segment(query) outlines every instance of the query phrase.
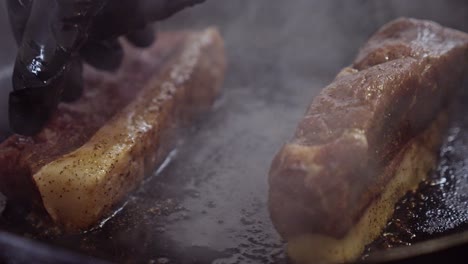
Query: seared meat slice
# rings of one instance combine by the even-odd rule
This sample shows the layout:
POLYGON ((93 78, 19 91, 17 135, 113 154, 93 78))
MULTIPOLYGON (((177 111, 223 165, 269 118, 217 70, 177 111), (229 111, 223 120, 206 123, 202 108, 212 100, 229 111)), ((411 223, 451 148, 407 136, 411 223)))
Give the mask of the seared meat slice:
POLYGON ((288 242, 289 254, 300 263, 341 262, 354 260, 361 254, 366 244, 378 236, 393 212, 394 204, 409 190, 414 189, 436 164, 437 154, 447 123, 447 109, 452 97, 461 86, 468 61, 468 35, 431 22, 411 19, 398 19, 384 26, 364 45, 352 66, 343 70, 314 100, 297 128, 294 138, 282 148, 272 163, 269 180, 269 203, 271 215, 276 228, 288 242))
POLYGON ((161 34, 156 44, 142 51, 125 44, 126 55, 121 69, 115 75, 85 68, 85 94, 77 103, 59 105, 59 110, 41 133, 33 138, 13 136, 0 145, 0 190, 11 199, 18 201, 35 201, 46 210, 55 222, 71 230, 89 228, 117 203, 163 160, 174 145, 177 135, 176 128, 187 124, 202 113, 208 111, 218 94, 224 77, 225 63, 223 42, 215 28, 199 32, 171 33, 161 34))

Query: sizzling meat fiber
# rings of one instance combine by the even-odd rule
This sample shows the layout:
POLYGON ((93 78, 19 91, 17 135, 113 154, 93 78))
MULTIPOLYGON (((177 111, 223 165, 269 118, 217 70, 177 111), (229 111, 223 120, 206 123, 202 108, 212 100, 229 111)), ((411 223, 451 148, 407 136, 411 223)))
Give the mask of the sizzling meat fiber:
POLYGON ((269 203, 271 215, 276 228, 288 242, 288 251, 291 257, 300 263, 338 263, 355 260, 362 252, 365 246, 379 235, 392 213, 396 202, 409 190, 414 189, 436 164, 438 151, 448 122, 447 111, 451 99, 461 86, 468 62, 468 35, 431 22, 412 19, 398 19, 384 26, 364 45, 353 64, 341 72, 314 100, 297 128, 294 138, 282 148, 273 161, 269 177, 269 203))
POLYGON ((86 229, 95 223, 128 193, 138 185, 144 176, 150 174, 155 167, 162 162, 174 145, 177 135, 176 128, 187 125, 201 114, 208 111, 218 94, 224 77, 225 63, 223 42, 215 28, 199 32, 169 33, 159 35, 156 45, 142 51, 125 44, 126 57, 119 72, 110 74, 86 68, 85 75, 85 95, 76 103, 60 105, 57 113, 40 134, 32 138, 13 136, 0 145, 0 190, 13 200, 25 203, 33 201, 43 207, 55 222, 69 230, 86 229))

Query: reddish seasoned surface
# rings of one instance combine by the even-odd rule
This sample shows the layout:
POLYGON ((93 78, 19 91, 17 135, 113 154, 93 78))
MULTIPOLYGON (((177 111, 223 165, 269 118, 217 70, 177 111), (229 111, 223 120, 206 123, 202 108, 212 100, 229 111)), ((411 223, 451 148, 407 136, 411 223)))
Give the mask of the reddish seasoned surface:
POLYGON ((384 26, 364 45, 352 66, 342 71, 314 100, 297 128, 294 138, 282 149, 273 162, 270 174, 270 211, 276 227, 285 238, 304 233, 318 233, 339 237, 344 236, 384 187, 389 178, 380 174, 412 138, 425 129, 448 103, 455 91, 461 86, 468 59, 468 35, 430 22, 411 19, 398 19, 384 26), (292 155, 287 146, 305 147, 304 153, 292 155), (366 138, 366 144, 347 133, 358 131, 366 138), (324 168, 320 173, 314 174, 309 164, 318 164, 324 168))

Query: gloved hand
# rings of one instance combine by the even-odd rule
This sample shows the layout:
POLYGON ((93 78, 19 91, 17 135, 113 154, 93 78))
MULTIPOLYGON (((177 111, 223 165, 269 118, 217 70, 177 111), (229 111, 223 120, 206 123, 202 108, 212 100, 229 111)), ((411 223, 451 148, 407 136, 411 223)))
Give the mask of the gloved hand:
POLYGON ((33 135, 38 132, 53 113, 60 101, 71 101, 79 98, 82 92, 82 59, 98 68, 111 71, 117 69, 123 57, 123 53, 117 38, 123 34, 132 43, 137 46, 143 47, 151 44, 154 39, 154 32, 148 23, 162 20, 186 7, 200 3, 205 0, 7 0, 9 17, 13 32, 19 48, 13 75, 13 90, 10 94, 9 101, 9 117, 11 129, 18 134, 33 135))

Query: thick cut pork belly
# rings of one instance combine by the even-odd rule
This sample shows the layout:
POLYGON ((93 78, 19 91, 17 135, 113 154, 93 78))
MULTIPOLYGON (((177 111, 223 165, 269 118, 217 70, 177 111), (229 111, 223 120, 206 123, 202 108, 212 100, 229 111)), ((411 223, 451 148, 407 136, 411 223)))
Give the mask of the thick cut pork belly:
POLYGON ((314 99, 305 116, 300 122, 293 138, 277 154, 272 164, 269 177, 269 205, 272 219, 277 230, 288 242, 288 250, 291 257, 300 263, 338 263, 355 260, 362 252, 365 246, 378 236, 393 212, 395 203, 408 191, 417 187, 436 164, 438 151, 448 122, 447 110, 452 99, 462 84, 468 61, 468 35, 428 21, 401 18, 385 25, 364 45, 353 64, 339 73, 335 80, 314 99))
POLYGON ((86 229, 95 223, 139 184, 144 176, 150 174, 155 167, 162 162, 177 140, 176 128, 189 125, 197 116, 210 110, 213 103, 220 91, 225 72, 225 58, 223 42, 217 30, 213 28, 198 32, 163 33, 158 36, 158 41, 151 48, 140 50, 125 44, 125 57, 122 67, 115 74, 99 72, 88 67, 85 71, 85 95, 75 103, 60 105, 58 111, 41 133, 34 137, 12 136, 0 145, 0 191, 7 195, 9 199, 23 204, 33 202, 46 210, 54 221, 68 230, 86 229))

